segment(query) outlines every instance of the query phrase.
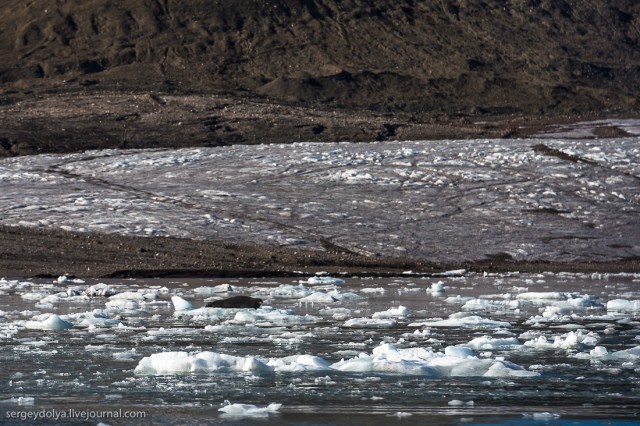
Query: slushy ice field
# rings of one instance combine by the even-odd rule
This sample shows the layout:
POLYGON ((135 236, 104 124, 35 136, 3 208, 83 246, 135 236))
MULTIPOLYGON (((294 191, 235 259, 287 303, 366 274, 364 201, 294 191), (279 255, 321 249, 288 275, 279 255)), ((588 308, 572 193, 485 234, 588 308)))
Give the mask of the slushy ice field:
POLYGON ((640 134, 638 120, 591 122, 537 139, 453 141, 398 141, 363 143, 304 143, 271 145, 186 148, 178 150, 109 150, 60 155, 41 155, 0 159, 0 225, 55 228, 77 231, 143 236, 161 236, 224 241, 313 250, 331 249, 371 256, 380 255, 452 263, 496 257, 527 261, 581 262, 618 260, 640 256, 640 145, 638 137, 607 139, 572 139, 588 135, 589 126, 615 125, 634 135, 640 134))
MULTIPOLYGON (((640 419, 640 274, 516 273, 487 275, 459 270, 435 276, 404 275, 396 278, 337 278, 321 274, 309 277, 270 279, 111 280, 49 279, 0 280, 0 407, 3 424, 26 424, 22 420, 6 418, 5 413, 53 409, 145 411, 145 419, 94 419, 88 422, 66 419, 65 424, 259 424, 269 421, 285 424, 574 424, 588 420, 595 424, 637 424, 640 419), (205 308, 205 302, 239 294, 262 298, 265 303, 258 309, 205 308)), ((55 423, 41 419, 37 424, 55 423)))

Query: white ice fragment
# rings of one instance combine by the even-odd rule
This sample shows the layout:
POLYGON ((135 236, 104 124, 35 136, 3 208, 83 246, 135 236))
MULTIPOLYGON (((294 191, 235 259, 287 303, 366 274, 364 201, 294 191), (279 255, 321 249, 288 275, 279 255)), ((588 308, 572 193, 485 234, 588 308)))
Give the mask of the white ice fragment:
POLYGON ((102 283, 98 283, 87 288, 84 292, 85 295, 89 297, 109 297, 114 295, 117 292, 106 284, 102 283))
POLYGON ((4 400, 0 400, 0 404, 14 404, 22 406, 30 406, 34 405, 35 399, 32 397, 25 397, 21 396, 19 397, 12 397, 8 399, 4 400))
POLYGON ((115 294, 110 297, 110 301, 117 300, 127 300, 139 302, 139 303, 157 299, 158 295, 157 291, 147 290, 143 292, 138 292, 128 291, 120 293, 115 294))
POLYGON ((225 405, 218 410, 219 411, 224 413, 223 415, 227 417, 267 417, 271 413, 277 413, 281 408, 283 404, 276 403, 272 403, 265 407, 260 407, 250 404, 240 404, 236 403, 232 404, 228 401, 225 401, 225 405))
POLYGON ((558 419, 561 417, 560 414, 556 413, 544 412, 535 412, 537 413, 529 414, 525 414, 522 416, 526 417, 530 417, 537 421, 548 421, 558 419))
POLYGON ((616 312, 640 312, 640 300, 613 299, 608 301, 606 307, 607 311, 616 312))
POLYGON ((387 318, 386 319, 368 318, 352 318, 344 323, 344 327, 357 328, 391 328, 397 325, 396 320, 387 318))
POLYGON ((475 338, 468 343, 467 342, 467 346, 475 350, 484 350, 507 349, 514 349, 522 347, 518 339, 514 338, 493 338, 490 336, 484 336, 482 337, 475 338))
POLYGON ((193 355, 186 352, 165 352, 153 354, 140 360, 134 371, 134 374, 145 375, 168 374, 205 373, 218 371, 225 372, 231 371, 242 372, 250 371, 259 372, 270 372, 274 369, 263 362, 253 357, 239 357, 211 352, 201 352, 193 355))
POLYGON ((448 402, 449 407, 450 406, 474 406, 474 401, 472 400, 465 402, 455 399, 448 402))
POLYGON ((72 283, 81 284, 86 282, 80 279, 76 279, 70 278, 64 275, 62 275, 57 278, 55 282, 61 284, 72 283))
POLYGON ((397 318, 407 318, 409 315, 409 309, 401 305, 396 308, 391 308, 385 311, 379 312, 375 312, 372 316, 373 319, 397 318))
POLYGON ((171 300, 176 311, 185 311, 193 309, 193 305, 189 302, 179 296, 172 296, 171 300))
POLYGON ((407 412, 400 412, 402 411, 391 414, 386 415, 389 417, 394 417, 403 418, 412 416, 414 414, 407 412))
POLYGON ((206 286, 195 288, 194 291, 196 294, 207 297, 214 294, 223 293, 233 292, 234 291, 233 287, 229 284, 222 284, 212 287, 206 287, 206 286))
POLYGON ((449 319, 443 320, 428 321, 419 323, 413 323, 408 326, 420 326, 443 327, 452 327, 475 328, 487 328, 508 327, 512 327, 509 322, 493 320, 476 315, 471 315, 458 317, 456 314, 451 314, 449 319))
POLYGON ((435 283, 432 283, 431 287, 426 291, 428 291, 432 293, 443 293, 445 292, 445 288, 444 283, 445 282, 439 281, 435 283))
POLYGON ((107 308, 118 309, 122 309, 135 310, 139 309, 139 304, 137 301, 128 299, 122 299, 112 298, 104 304, 107 308))
POLYGON ((318 284, 325 285, 339 284, 343 284, 346 282, 340 278, 336 278, 329 276, 316 276, 308 278, 306 281, 300 281, 301 284, 305 284, 318 285, 318 284))
POLYGON ((560 300, 561 301, 567 300, 567 294, 560 292, 525 292, 517 295, 516 298, 520 300, 534 301, 538 302, 542 301, 545 302, 551 300, 556 301, 560 300))
POLYGON ((457 270, 452 270, 446 271, 439 273, 434 274, 434 276, 452 277, 459 276, 463 276, 467 273, 467 269, 455 269, 457 270))
POLYGON ((73 327, 73 324, 70 322, 62 320, 57 314, 52 314, 47 318, 40 321, 27 321, 25 324, 25 328, 38 330, 57 331, 69 329, 73 327))

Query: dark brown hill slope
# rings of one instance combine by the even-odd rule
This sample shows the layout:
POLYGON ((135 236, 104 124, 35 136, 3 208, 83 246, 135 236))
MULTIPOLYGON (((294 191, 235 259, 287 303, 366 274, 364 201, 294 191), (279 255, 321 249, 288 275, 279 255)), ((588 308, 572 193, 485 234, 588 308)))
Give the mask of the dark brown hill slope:
POLYGON ((279 101, 455 114, 500 113, 549 114, 592 111, 637 109, 640 92, 640 2, 633 0, 440 0, 426 1, 404 0, 154 0, 39 0, 23 2, 0 0, 0 84, 6 90, 151 90, 165 92, 248 93, 279 101))

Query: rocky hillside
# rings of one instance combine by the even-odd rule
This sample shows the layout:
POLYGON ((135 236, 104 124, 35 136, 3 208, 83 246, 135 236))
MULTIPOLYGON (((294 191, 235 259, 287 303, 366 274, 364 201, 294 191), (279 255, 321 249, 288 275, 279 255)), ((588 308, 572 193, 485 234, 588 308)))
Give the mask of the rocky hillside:
POLYGON ((0 0, 0 86, 4 95, 29 91, 154 91, 164 93, 190 93, 245 94, 290 103, 458 114, 554 114, 637 110, 640 104, 640 2, 633 0, 431 0, 82 0, 41 0, 22 2, 0 0))

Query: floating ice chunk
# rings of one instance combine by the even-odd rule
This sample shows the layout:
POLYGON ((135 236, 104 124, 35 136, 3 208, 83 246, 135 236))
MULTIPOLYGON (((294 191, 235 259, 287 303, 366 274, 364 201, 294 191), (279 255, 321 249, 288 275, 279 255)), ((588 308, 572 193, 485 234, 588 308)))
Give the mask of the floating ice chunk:
POLYGON ((461 309, 469 311, 486 310, 518 309, 520 305, 519 301, 515 300, 511 301, 501 301, 481 299, 471 299, 464 304, 461 309))
POLYGON ((139 309, 139 305, 138 301, 127 299, 111 299, 105 303, 106 308, 118 309, 135 310, 139 309))
POLYGON ((541 349, 549 349, 553 348, 568 349, 595 346, 600 339, 597 333, 593 332, 587 332, 583 330, 577 330, 559 336, 555 336, 552 342, 545 336, 539 336, 525 342, 524 345, 530 347, 541 349))
POLYGON ((70 322, 62 320, 59 316, 55 314, 51 314, 46 319, 38 321, 27 321, 25 324, 25 328, 29 329, 57 331, 69 329, 73 327, 73 324, 70 322))
MULTIPOLYGON (((439 376, 438 372, 434 369, 428 366, 425 359, 421 359, 410 353, 408 354, 398 350, 395 346, 388 344, 384 344, 374 349, 373 354, 370 355, 363 353, 356 357, 348 360, 343 360, 332 365, 332 368, 342 371, 349 372, 381 372, 399 374, 417 375, 435 377, 439 376)), ((432 356, 433 352, 427 352, 432 356)))
POLYGON ((381 312, 375 312, 372 316, 373 319, 397 318, 407 318, 409 315, 409 309, 403 306, 399 306, 398 308, 391 308, 385 311, 381 312))
POLYGON ((343 284, 346 282, 341 279, 328 276, 316 276, 308 278, 306 281, 300 281, 300 283, 305 284, 303 283, 315 285, 319 284, 326 285, 339 284, 343 284))
POLYGON ((134 361, 134 357, 137 356, 137 352, 135 348, 132 348, 131 350, 120 352, 114 352, 112 355, 114 360, 123 361, 134 361))
POLYGON ((521 348, 522 344, 514 337, 510 338, 493 338, 490 336, 484 336, 482 337, 475 338, 468 343, 467 342, 467 346, 475 350, 484 350, 507 349, 514 349, 521 348))
POLYGON ((385 289, 381 287, 376 287, 378 288, 365 288, 358 290, 361 292, 367 294, 372 293, 376 293, 383 294, 387 291, 385 289))
POLYGON ((420 326, 443 327, 452 327, 475 328, 487 328, 510 327, 512 326, 509 322, 493 320, 476 315, 460 316, 453 314, 448 319, 444 320, 429 321, 418 323, 412 323, 408 326, 420 326))
POLYGON ((463 276, 467 273, 467 269, 455 269, 457 270, 452 270, 446 271, 439 273, 434 274, 434 276, 453 277, 463 276))
POLYGON ((561 415, 557 413, 545 412, 535 412, 537 413, 527 414, 523 414, 523 417, 528 418, 532 418, 533 420, 540 421, 546 421, 555 420, 561 418, 561 415))
POLYGON ((324 308, 319 311, 320 314, 325 315, 330 315, 337 321, 345 321, 351 318, 351 310, 346 308, 324 308))
POLYGON ((200 373, 237 371, 238 372, 272 372, 273 368, 254 357, 241 357, 211 352, 201 352, 193 355, 186 352, 166 352, 153 354, 140 360, 134 371, 134 374, 145 375, 200 373))
POLYGON ((21 294, 21 298, 24 300, 35 300, 39 301, 48 296, 48 294, 43 292, 27 292, 21 294))
POLYGON ((608 301, 606 307, 607 311, 618 312, 640 312, 640 300, 613 299, 608 301))
POLYGON ((154 300, 158 298, 158 292, 156 291, 135 292, 131 291, 125 291, 127 292, 118 293, 110 297, 110 301, 115 300, 128 300, 135 301, 141 303, 151 300, 154 300))
POLYGON ((452 304, 463 304, 470 300, 474 300, 474 298, 473 297, 457 295, 455 296, 451 296, 447 297, 444 301, 447 303, 452 304))
POLYGON ((60 317, 64 320, 68 321, 76 325, 85 327, 96 326, 108 327, 121 325, 119 324, 123 323, 119 320, 110 318, 106 312, 97 309, 90 312, 68 314, 60 317))
POLYGON ((117 292, 106 284, 102 283, 98 283, 87 288, 84 292, 85 295, 89 297, 109 297, 114 295, 117 292))
POLYGON ((598 297, 589 295, 583 295, 579 293, 551 292, 525 292, 517 295, 516 298, 519 300, 526 301, 537 304, 547 304, 551 302, 552 305, 564 308, 576 308, 603 307, 598 301, 598 297))
POLYGON ((588 354, 584 353, 580 353, 573 356, 576 358, 594 358, 599 360, 620 361, 624 361, 637 362, 640 358, 640 345, 629 349, 614 352, 610 352, 603 346, 596 346, 594 349, 590 350, 588 354))
POLYGON ((223 415, 227 417, 267 417, 271 413, 277 413, 281 408, 283 404, 276 403, 272 403, 265 407, 259 407, 249 404, 240 404, 236 403, 232 404, 228 401, 225 401, 225 405, 218 410, 219 411, 224 413, 223 415))
POLYGON ((538 302, 542 301, 546 303, 551 300, 567 300, 567 294, 562 292, 525 292, 517 295, 516 298, 520 300, 524 300, 538 302))
POLYGON ((465 402, 464 402, 460 400, 452 400, 448 402, 449 407, 450 406, 474 406, 474 401, 472 400, 465 402))
POLYGON ((86 282, 80 279, 73 279, 63 275, 57 278, 55 282, 59 283, 60 284, 72 283, 81 284, 86 282))
POLYGON ((344 323, 344 327, 357 328, 391 328, 396 326, 397 322, 393 319, 361 318, 352 318, 344 323))
POLYGON ((349 292, 341 293, 337 290, 333 290, 328 292, 314 292, 298 300, 302 303, 328 303, 339 302, 347 300, 351 301, 364 299, 363 297, 354 293, 349 292))
POLYGON ((395 412, 397 413, 389 414, 388 413, 387 417, 397 417, 401 419, 403 418, 412 416, 414 414, 407 412, 395 412))
POLYGON ((321 371, 330 370, 330 363, 318 356, 306 355, 296 355, 288 357, 270 360, 267 365, 274 368, 275 371, 280 372, 293 372, 316 371, 321 371))
POLYGON ((284 326, 294 324, 307 324, 321 321, 321 318, 309 315, 302 316, 296 315, 290 310, 260 308, 262 309, 249 311, 246 310, 238 311, 232 321, 232 322, 237 323, 250 324, 248 323, 270 325, 279 325, 284 326))
POLYGON ((208 296, 220 293, 228 293, 234 291, 233 287, 229 284, 222 284, 212 287, 207 287, 205 286, 194 289, 195 293, 201 296, 208 297, 208 296))
POLYGON ((71 302, 88 302, 91 300, 87 297, 89 296, 73 295, 73 292, 71 296, 66 292, 59 292, 54 294, 48 295, 41 299, 36 305, 37 307, 43 306, 47 306, 66 301, 71 302))
POLYGON ((290 285, 281 285, 274 289, 270 290, 269 295, 274 298, 301 298, 309 295, 314 292, 301 284, 296 286, 290 285))
POLYGON ((437 282, 432 284, 431 287, 426 291, 433 293, 444 293, 445 291, 445 289, 444 282, 440 281, 437 282))
POLYGON ((172 296, 171 300, 176 311, 184 311, 191 310, 193 309, 193 305, 189 302, 179 296, 172 296))
POLYGON ((475 356, 474 352, 472 351, 470 347, 462 346, 449 346, 445 348, 445 356, 458 358, 462 359, 466 359, 471 358, 475 356))
POLYGON ((470 348, 461 346, 451 346, 445 349, 444 354, 420 348, 398 349, 392 344, 383 344, 374 349, 371 355, 362 353, 356 357, 333 364, 332 367, 341 371, 360 372, 383 372, 399 374, 420 375, 432 377, 451 376, 521 377, 527 377, 540 375, 536 372, 531 372, 516 364, 507 361, 487 359, 477 359, 470 348))
POLYGON ((20 396, 22 397, 12 397, 8 399, 4 400, 0 400, 0 404, 14 404, 22 406, 29 406, 34 405, 35 399, 32 397, 24 397, 20 396))

